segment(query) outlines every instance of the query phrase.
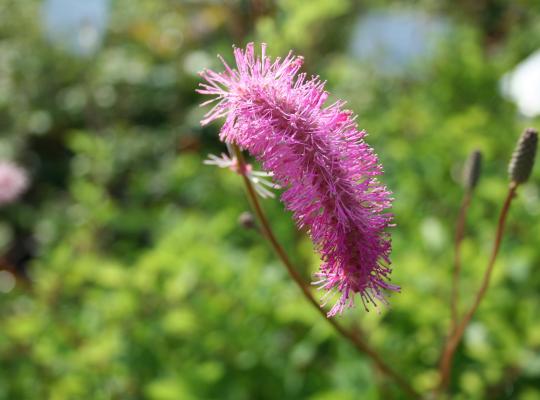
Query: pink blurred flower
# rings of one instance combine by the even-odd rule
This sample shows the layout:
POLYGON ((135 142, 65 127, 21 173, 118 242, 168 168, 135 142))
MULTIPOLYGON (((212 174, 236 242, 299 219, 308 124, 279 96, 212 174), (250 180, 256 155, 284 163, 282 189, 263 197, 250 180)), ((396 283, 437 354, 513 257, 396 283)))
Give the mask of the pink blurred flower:
POLYGON ((25 170, 10 162, 6 161, 0 161, 0 206, 10 203, 18 199, 18 198, 26 189, 28 185, 28 177, 25 170))
POLYGON ((377 156, 364 140, 366 133, 358 130, 353 113, 343 108, 345 102, 339 101, 325 106, 328 95, 318 77, 308 78, 305 73, 299 73, 303 59, 290 53, 283 59, 272 60, 266 56, 266 45, 262 46, 262 56, 255 56, 252 42, 245 50, 234 49, 237 69, 231 68, 221 59, 226 69, 221 74, 207 69, 200 74, 206 81, 197 92, 215 97, 202 105, 217 102, 201 123, 205 124, 224 116, 225 122, 220 132, 220 139, 227 143, 235 143, 258 159, 265 170, 272 172, 274 181, 285 189, 281 199, 292 213, 299 228, 306 228, 322 259, 317 284, 328 291, 327 296, 338 292, 339 298, 327 315, 332 316, 353 305, 355 294, 359 294, 365 308, 370 303, 385 302, 384 289, 398 291, 399 287, 389 283, 391 240, 385 229, 391 224, 392 216, 384 211, 391 206, 390 192, 376 178, 383 172, 377 156))

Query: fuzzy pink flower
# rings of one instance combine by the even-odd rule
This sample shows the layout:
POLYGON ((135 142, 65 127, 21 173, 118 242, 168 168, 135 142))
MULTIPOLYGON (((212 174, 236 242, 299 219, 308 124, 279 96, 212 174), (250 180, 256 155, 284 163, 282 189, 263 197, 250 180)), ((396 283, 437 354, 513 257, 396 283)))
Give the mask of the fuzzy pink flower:
POLYGON ((24 170, 11 162, 4 161, 0 161, 0 206, 13 202, 25 191, 28 185, 28 176, 24 170))
POLYGON ((290 53, 286 58, 272 60, 265 55, 266 45, 262 44, 262 54, 256 57, 252 42, 244 50, 234 49, 237 69, 231 68, 221 59, 226 69, 221 74, 207 69, 200 74, 207 82, 200 85, 199 93, 216 96, 202 105, 218 101, 202 122, 206 124, 221 117, 227 117, 219 135, 222 141, 236 144, 256 157, 261 163, 264 169, 271 172, 275 181, 285 190, 281 197, 287 208, 292 211, 298 227, 307 230, 322 260, 317 283, 331 294, 339 291, 339 298, 327 315, 332 316, 353 305, 355 294, 359 294, 365 307, 370 303, 385 302, 384 289, 396 291, 400 288, 389 283, 391 240, 385 229, 391 224, 392 215, 384 212, 391 204, 390 192, 375 179, 383 172, 376 155, 364 140, 365 132, 358 130, 353 112, 343 109, 343 101, 325 106, 328 95, 318 77, 307 78, 306 74, 299 72, 303 59, 290 53))

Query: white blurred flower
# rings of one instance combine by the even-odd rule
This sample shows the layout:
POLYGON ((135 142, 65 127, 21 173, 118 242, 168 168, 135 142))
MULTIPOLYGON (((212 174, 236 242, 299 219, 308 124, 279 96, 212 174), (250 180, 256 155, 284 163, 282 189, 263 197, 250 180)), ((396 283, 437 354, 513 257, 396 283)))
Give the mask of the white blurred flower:
POLYGON ((84 56, 89 56, 95 53, 100 47, 107 26, 109 10, 109 0, 45 0, 43 8, 43 22, 46 35, 52 42, 62 47, 67 51, 75 55, 84 56))
POLYGON ((25 170, 10 162, 6 161, 0 161, 0 206, 10 203, 18 199, 18 198, 27 188, 29 183, 28 176, 25 170))
POLYGON ((504 75, 501 81, 501 88, 503 95, 515 102, 521 114, 527 117, 534 117, 540 114, 540 49, 535 52, 515 67, 514 70, 504 75))
POLYGON ((420 10, 410 9, 389 9, 372 11, 359 17, 352 35, 350 49, 353 56, 376 67, 379 73, 390 76, 398 76, 407 73, 419 63, 433 58, 436 52, 438 44, 446 37, 451 29, 451 25, 446 19, 428 14, 420 10))

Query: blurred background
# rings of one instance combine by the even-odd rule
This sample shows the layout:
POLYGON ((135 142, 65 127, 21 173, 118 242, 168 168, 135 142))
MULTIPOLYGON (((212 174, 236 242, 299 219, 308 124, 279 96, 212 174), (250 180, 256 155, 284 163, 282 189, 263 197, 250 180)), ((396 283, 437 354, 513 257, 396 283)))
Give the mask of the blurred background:
MULTIPOLYGON (((384 180, 395 193, 393 241, 393 282, 402 286, 402 293, 390 297, 391 307, 367 313, 360 307, 345 313, 342 322, 362 325, 370 342, 421 392, 437 384, 436 363, 448 325, 453 229, 462 194, 459 182, 461 164, 473 149, 482 149, 485 168, 472 205, 464 247, 463 303, 469 305, 487 262, 497 215, 507 188, 506 168, 513 146, 523 128, 540 124, 540 3, 533 0, 422 0, 418 1, 354 0, 0 0, 0 183, 0 300, 0 399, 237 399, 291 399, 334 400, 403 398, 369 363, 338 337, 305 300, 257 233, 238 224, 238 216, 248 208, 240 179, 230 172, 201 164, 208 154, 225 150, 216 137, 220 125, 200 128, 202 98, 194 92, 199 80, 197 72, 206 67, 222 70, 216 54, 231 60, 232 45, 267 42, 271 56, 283 55, 291 49, 305 57, 305 71, 322 76, 335 98, 345 98, 385 166, 384 180)), ((540 171, 537 167, 530 182, 522 187, 511 212, 508 229, 490 291, 457 353, 453 387, 457 399, 540 399, 540 171)), ((263 201, 278 235, 307 280, 320 262, 304 235, 300 234, 278 200, 263 201)))

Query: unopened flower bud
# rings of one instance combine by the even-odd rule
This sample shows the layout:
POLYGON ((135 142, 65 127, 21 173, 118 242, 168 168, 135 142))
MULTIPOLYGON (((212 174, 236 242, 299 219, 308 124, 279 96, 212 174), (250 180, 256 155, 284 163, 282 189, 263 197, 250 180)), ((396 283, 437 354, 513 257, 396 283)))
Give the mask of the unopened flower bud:
POLYGON ((532 128, 527 128, 521 136, 513 153, 509 166, 509 174, 511 181, 520 184, 526 182, 531 174, 534 163, 538 139, 538 131, 532 128))
POLYGON ((241 213, 239 217, 238 218, 238 224, 246 229, 255 229, 256 227, 255 219, 251 213, 246 211, 246 212, 241 213))
POLYGON ((463 185, 466 190, 471 191, 477 186, 481 173, 482 155, 479 150, 474 150, 470 155, 468 159, 465 164, 463 171, 463 185))

